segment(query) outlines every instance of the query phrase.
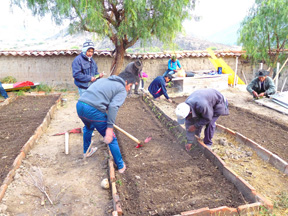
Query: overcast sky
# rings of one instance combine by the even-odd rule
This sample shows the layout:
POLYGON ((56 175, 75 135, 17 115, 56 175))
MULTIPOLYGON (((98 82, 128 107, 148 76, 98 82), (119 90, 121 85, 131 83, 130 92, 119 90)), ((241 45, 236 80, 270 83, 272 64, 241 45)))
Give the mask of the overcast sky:
MULTIPOLYGON (((1 0, 0 5, 0 30, 1 28, 0 40, 6 41, 7 40, 19 40, 35 38, 42 39, 49 37, 59 32, 63 27, 56 26, 51 20, 51 17, 48 16, 44 18, 33 17, 31 12, 29 10, 25 11, 17 7, 13 7, 12 12, 9 6, 10 0, 1 0)), ((200 2, 196 9, 198 15, 202 16, 201 22, 185 25, 188 32, 197 33, 197 35, 206 36, 219 31, 237 23, 241 22, 246 15, 249 9, 253 4, 255 0, 200 0, 200 2)))

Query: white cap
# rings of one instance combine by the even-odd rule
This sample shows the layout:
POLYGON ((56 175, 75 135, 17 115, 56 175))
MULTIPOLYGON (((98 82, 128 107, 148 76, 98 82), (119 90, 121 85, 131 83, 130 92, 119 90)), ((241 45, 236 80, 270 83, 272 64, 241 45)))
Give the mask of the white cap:
POLYGON ((178 123, 180 124, 184 124, 185 120, 185 119, 188 115, 190 111, 190 106, 184 102, 182 103, 181 103, 177 106, 175 111, 177 118, 178 123))

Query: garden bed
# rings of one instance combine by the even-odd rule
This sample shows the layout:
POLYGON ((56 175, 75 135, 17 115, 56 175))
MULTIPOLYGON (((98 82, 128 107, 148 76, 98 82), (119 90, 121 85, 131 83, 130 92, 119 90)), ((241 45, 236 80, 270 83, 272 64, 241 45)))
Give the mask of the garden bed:
POLYGON ((49 96, 27 96, 19 97, 14 101, 6 105, 0 107, 0 162, 1 166, 0 171, 0 181, 1 185, 9 172, 13 167, 13 162, 20 152, 25 143, 27 142, 34 133, 38 126, 42 123, 44 118, 47 114, 52 105, 54 105, 59 98, 59 95, 53 95, 49 96))
POLYGON ((152 140, 139 149, 135 148, 136 144, 124 135, 119 133, 117 134, 124 160, 127 166, 127 170, 124 175, 117 175, 116 185, 120 195, 121 204, 124 215, 175 215, 183 212, 206 207, 215 208, 222 206, 234 207, 253 202, 250 200, 246 200, 233 184, 227 180, 215 166, 207 159, 199 148, 195 148, 188 154, 184 149, 184 145, 179 145, 180 141, 155 117, 153 113, 140 99, 126 99, 125 104, 120 108, 116 124, 142 141, 152 134, 152 140))

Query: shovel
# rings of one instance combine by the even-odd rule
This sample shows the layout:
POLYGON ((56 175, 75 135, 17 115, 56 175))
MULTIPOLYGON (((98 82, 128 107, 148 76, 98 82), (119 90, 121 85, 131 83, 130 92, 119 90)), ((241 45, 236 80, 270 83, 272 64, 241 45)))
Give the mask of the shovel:
POLYGON ((142 147, 144 143, 148 143, 152 138, 152 136, 147 137, 144 141, 142 141, 138 140, 138 139, 127 132, 116 125, 114 124, 113 126, 119 131, 121 132, 131 139, 137 143, 136 149, 137 148, 138 148, 142 147))

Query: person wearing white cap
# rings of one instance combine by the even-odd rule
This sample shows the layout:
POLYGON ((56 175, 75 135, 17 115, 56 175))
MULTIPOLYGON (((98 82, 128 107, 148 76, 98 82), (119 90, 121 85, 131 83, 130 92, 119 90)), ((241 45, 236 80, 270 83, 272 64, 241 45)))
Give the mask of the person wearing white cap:
POLYGON ((209 149, 212 145, 212 140, 216 127, 216 121, 220 115, 229 115, 228 103, 225 97, 218 91, 214 89, 200 89, 195 91, 187 98, 185 102, 179 104, 176 108, 175 113, 176 111, 177 120, 180 125, 185 123, 187 143, 185 147, 188 152, 191 149, 192 145, 195 141, 195 135, 200 136, 202 128, 205 126, 204 137, 204 142, 209 149))
POLYGON ((98 73, 98 68, 96 63, 93 59, 94 49, 94 43, 91 41, 86 41, 83 45, 82 52, 73 60, 72 65, 72 69, 74 81, 75 84, 78 88, 79 94, 80 96, 87 90, 89 86, 99 78, 103 77, 103 73, 98 73))

